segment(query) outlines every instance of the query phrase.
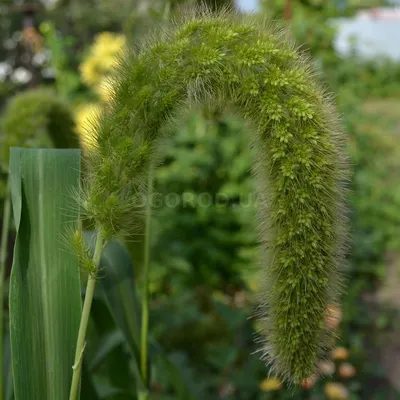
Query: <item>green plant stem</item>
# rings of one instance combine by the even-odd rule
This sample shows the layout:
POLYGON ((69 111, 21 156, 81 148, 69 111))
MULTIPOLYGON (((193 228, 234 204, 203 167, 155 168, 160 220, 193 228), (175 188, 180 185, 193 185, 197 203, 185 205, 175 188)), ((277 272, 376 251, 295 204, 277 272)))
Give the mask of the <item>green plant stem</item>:
POLYGON ((10 198, 10 182, 8 178, 5 200, 4 201, 3 219, 0 249, 0 297, 1 301, 0 308, 0 400, 3 400, 4 391, 3 378, 3 347, 4 343, 3 336, 4 308, 3 302, 4 298, 4 287, 6 268, 7 250, 8 240, 10 221, 11 203, 10 198))
MULTIPOLYGON (((150 249, 151 227, 152 190, 153 182, 153 170, 151 167, 148 178, 148 199, 146 207, 145 235, 144 248, 143 286, 142 307, 141 336, 141 372, 143 383, 148 387, 148 337, 149 315, 149 284, 150 262, 150 249)), ((139 393, 139 400, 146 400, 148 397, 148 393, 139 393)))
MULTIPOLYGON (((85 340, 91 306, 95 289, 96 279, 95 275, 90 274, 88 280, 85 298, 82 313, 79 330, 75 355, 75 359, 73 367, 73 374, 69 400, 76 400, 78 397, 80 383, 80 379, 83 355, 85 347, 85 340)), ((104 247, 103 239, 99 231, 98 231, 96 239, 95 249, 93 259, 94 264, 98 267, 104 247)))

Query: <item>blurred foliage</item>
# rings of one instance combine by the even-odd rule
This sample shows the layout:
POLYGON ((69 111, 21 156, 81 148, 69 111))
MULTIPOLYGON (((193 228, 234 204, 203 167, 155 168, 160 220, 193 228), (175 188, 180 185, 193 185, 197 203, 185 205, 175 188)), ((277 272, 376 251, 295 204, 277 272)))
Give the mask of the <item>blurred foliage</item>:
MULTIPOLYGON (((235 130, 245 129, 233 120, 215 122, 197 115, 190 118, 187 125, 178 131, 168 152, 165 163, 157 172, 157 185, 161 208, 156 210, 157 232, 153 249, 154 265, 152 281, 154 295, 153 332, 166 349, 172 349, 183 365, 182 369, 197 377, 199 398, 219 399, 221 391, 231 391, 229 398, 241 399, 256 398, 309 398, 307 390, 279 390, 273 382, 262 380, 266 372, 256 356, 248 357, 249 350, 254 350, 253 338, 258 325, 244 321, 243 316, 251 315, 252 288, 257 288, 257 282, 250 278, 255 261, 255 241, 253 219, 254 207, 240 207, 238 199, 249 199, 252 191, 248 145, 235 130), (229 201, 224 200, 221 208, 216 200, 220 194, 228 194, 229 201), (210 194, 203 199, 210 206, 203 206, 198 200, 203 193, 210 194), (274 394, 263 397, 260 389, 274 394)), ((316 392, 333 399, 338 390, 355 399, 372 399, 369 381, 380 378, 382 371, 375 360, 369 360, 364 350, 374 345, 372 332, 378 334, 373 317, 368 314, 368 308, 361 300, 362 293, 372 290, 378 284, 386 270, 382 260, 389 249, 400 248, 398 234, 400 223, 400 192, 393 190, 400 166, 399 147, 391 133, 393 121, 380 121, 360 109, 358 99, 353 97, 339 98, 339 107, 346 112, 344 122, 350 135, 349 150, 354 171, 350 202, 352 238, 349 265, 345 272, 349 282, 348 294, 344 297, 343 318, 341 325, 341 343, 350 349, 350 365, 356 371, 351 378, 341 378, 343 359, 335 362, 333 379, 311 383, 316 392)), ((386 389, 381 388, 377 396, 387 396, 393 391, 386 382, 386 389)))
POLYGON ((347 96, 341 98, 339 103, 342 110, 346 112, 344 120, 346 128, 350 134, 349 148, 353 170, 350 197, 350 219, 351 239, 349 255, 349 264, 346 273, 348 285, 343 301, 342 343, 348 347, 358 368, 360 385, 359 392, 360 398, 379 398, 379 396, 388 396, 393 391, 385 380, 383 371, 377 360, 369 357, 379 346, 380 337, 388 326, 380 325, 379 321, 393 314, 393 305, 368 304, 364 299, 364 295, 375 292, 382 283, 387 272, 386 255, 391 251, 400 249, 400 242, 398 234, 400 226, 400 193, 396 188, 400 167, 400 147, 397 140, 397 131, 398 119, 387 119, 373 113, 367 113, 361 109, 359 100, 347 96), (373 392, 374 382, 385 381, 386 391, 380 389, 373 392))
POLYGON ((0 162, 2 177, 0 182, 1 188, 1 198, 3 198, 8 167, 9 155, 9 151, 10 147, 42 147, 75 148, 80 146, 79 139, 75 130, 75 124, 71 109, 69 105, 58 97, 52 89, 46 88, 38 88, 29 90, 16 95, 10 99, 0 121, 0 162))
MULTIPOLYGON (((400 193, 395 188, 400 165, 400 148, 395 135, 399 120, 398 112, 392 120, 363 110, 361 106, 365 97, 386 97, 400 94, 399 64, 385 62, 363 62, 354 57, 343 59, 334 53, 332 42, 335 34, 333 26, 327 23, 327 18, 344 15, 330 7, 310 7, 303 2, 294 12, 291 28, 296 40, 315 57, 324 79, 330 87, 341 94, 336 100, 343 115, 343 123, 349 133, 349 151, 353 174, 349 206, 351 239, 348 266, 345 271, 349 287, 343 301, 343 315, 340 327, 341 344, 350 349, 350 355, 335 361, 333 377, 316 382, 311 380, 309 386, 315 388, 312 395, 308 390, 283 390, 272 380, 263 380, 264 370, 254 357, 241 359, 242 345, 251 349, 256 325, 234 325, 240 314, 251 315, 251 294, 247 288, 256 286, 256 281, 240 282, 239 276, 248 276, 254 264, 254 240, 251 214, 255 209, 235 208, 236 187, 245 198, 251 190, 249 175, 250 161, 246 143, 242 142, 231 121, 216 124, 198 115, 189 120, 189 125, 177 131, 164 165, 157 173, 158 188, 164 201, 168 193, 176 193, 180 205, 173 207, 165 206, 155 214, 159 230, 154 242, 154 333, 165 347, 177 353, 185 371, 197 377, 199 398, 311 398, 326 398, 378 399, 396 395, 376 358, 370 358, 370 353, 377 345, 382 329, 375 320, 387 319, 389 310, 380 308, 371 314, 371 306, 362 301, 364 293, 373 291, 379 286, 386 271, 385 256, 389 250, 400 248, 398 236, 400 225, 400 193), (219 213, 215 200, 225 187, 233 187, 231 204, 224 204, 224 213, 219 213), (204 192, 211 194, 211 207, 203 207, 191 201, 204 192), (258 375, 259 388, 250 380, 258 375), (230 254, 237 254, 229 269, 230 254), (207 133, 195 134, 206 127, 207 133), (215 354, 211 362, 207 354, 215 354), (239 164, 240 175, 235 175, 239 164), (229 153, 235 148, 241 151, 229 153), (220 140, 214 141, 215 133, 220 140)), ((349 16, 355 9, 345 11, 349 16)))
MULTIPOLYGON (((200 110, 183 117, 165 151, 165 161, 156 174, 156 207, 154 214, 151 329, 153 338, 157 340, 198 399, 332 399, 338 396, 355 400, 398 398, 377 359, 371 355, 383 333, 394 321, 392 310, 367 303, 363 297, 379 288, 387 270, 385 258, 388 251, 399 250, 400 194, 397 189, 400 164, 400 147, 398 143, 400 96, 400 65, 383 60, 361 61, 354 55, 342 59, 333 50, 335 26, 331 18, 352 16, 360 7, 373 7, 386 4, 380 0, 357 1, 294 0, 291 21, 283 21, 285 0, 263 0, 262 13, 271 16, 284 26, 290 25, 291 33, 304 50, 315 58, 322 79, 337 96, 337 103, 343 115, 343 124, 349 133, 349 152, 353 173, 349 198, 349 211, 351 240, 346 274, 348 282, 342 308, 338 313, 340 339, 331 363, 323 366, 333 376, 305 382, 302 388, 286 388, 267 374, 265 366, 252 354, 258 324, 252 318, 257 282, 253 274, 257 252, 253 221, 253 186, 250 170, 250 151, 242 130, 247 129, 231 115, 225 118, 200 110), (389 97, 396 99, 392 118, 363 106, 365 99, 389 97)), ((78 66, 91 58, 93 39, 100 33, 108 32, 125 35, 128 46, 181 5, 184 0, 146 2, 119 0, 111 2, 107 0, 59 0, 53 8, 40 11, 35 19, 46 46, 39 53, 44 55, 42 80, 50 83, 75 107, 77 124, 84 133, 91 115, 98 113, 106 100, 98 89, 110 63, 109 56, 115 45, 104 44, 106 57, 98 56, 92 70, 100 71, 94 87, 82 76, 78 66)), ((96 348, 105 356, 89 367, 91 376, 83 381, 86 388, 91 385, 108 400, 134 398, 125 392, 130 388, 129 354, 100 295, 95 301, 89 341, 90 358, 97 357, 96 348)), ((0 45, 0 61, 9 60, 11 68, 4 82, 0 82, 0 107, 22 85, 12 80, 12 72, 21 65, 21 41, 22 13, 3 12, 12 0, 1 0, 0 32, 10 46, 0 45)), ((153 399, 176 400, 176 390, 162 362, 154 355, 152 369, 153 399)), ((24 109, 18 109, 12 123, 23 121, 24 109)), ((136 280, 140 291, 140 276, 136 280)))
MULTIPOLYGON (((374 347, 379 333, 375 321, 376 316, 362 300, 362 294, 377 287, 385 272, 384 255, 390 249, 399 249, 400 193, 393 189, 400 166, 399 157, 400 148, 391 134, 391 123, 365 113, 360 108, 357 98, 342 98, 339 103, 342 110, 352 109, 352 113, 347 112, 344 121, 350 135, 349 150, 354 171, 350 200, 352 240, 348 267, 345 272, 348 279, 348 292, 343 300, 343 311, 339 311, 341 344, 350 349, 340 356, 339 347, 334 360, 332 378, 311 379, 308 387, 314 389, 312 393, 306 388, 285 390, 271 378, 265 378, 265 367, 253 356, 248 355, 255 348, 253 340, 258 325, 245 317, 252 314, 253 288, 257 289, 257 282, 250 278, 255 260, 255 240, 252 214, 255 208, 238 206, 238 198, 247 199, 253 189, 249 173, 250 161, 247 145, 234 130, 243 128, 234 120, 221 121, 217 124, 198 115, 190 117, 187 125, 178 131, 168 151, 165 163, 157 172, 157 184, 160 208, 155 211, 157 234, 154 239, 152 289, 154 294, 153 334, 177 359, 195 387, 198 398, 271 399, 336 398, 338 392, 344 398, 361 399, 380 399, 395 393, 388 382, 374 392, 374 383, 382 379, 383 372, 376 360, 368 358, 366 350, 374 347), (229 194, 229 200, 218 206, 218 195, 229 194), (204 197, 205 206, 198 201, 204 193, 211 195, 204 197)), ((161 380, 159 390, 169 385, 161 380)))
POLYGON ((75 125, 69 105, 57 97, 52 89, 39 89, 33 89, 19 94, 13 97, 8 104, 2 120, 2 135, 1 139, 3 168, 7 166, 9 147, 49 147, 68 148, 79 147, 79 141, 75 132, 75 125))
POLYGON ((388 5, 388 1, 382 0, 363 2, 353 2, 314 0, 292 0, 292 9, 290 21, 283 21, 286 1, 282 0, 261 0, 263 12, 269 17, 277 20, 285 29, 289 29, 297 43, 301 45, 301 49, 315 58, 323 79, 334 92, 345 90, 361 98, 374 97, 400 96, 400 63, 381 58, 373 60, 361 60, 353 50, 349 56, 342 57, 335 52, 333 43, 338 27, 335 18, 344 18, 353 16, 355 12, 362 7, 368 8, 388 5))
POLYGON ((152 1, 140 0, 115 0, 111 2, 107 0, 89 0, 84 2, 77 0, 59 0, 54 8, 48 10, 47 18, 52 21, 64 35, 71 35, 79 40, 70 52, 68 57, 75 58, 92 40, 94 35, 104 31, 124 33, 127 37, 136 39, 146 33, 164 20, 169 18, 170 12, 183 7, 204 4, 214 9, 225 7, 234 7, 234 0, 156 0, 152 1))
POLYGON ((77 38, 71 35, 61 35, 56 29, 53 23, 46 21, 39 25, 40 32, 43 36, 44 41, 48 49, 50 57, 46 57, 44 61, 47 68, 49 81, 53 78, 58 95, 70 100, 82 87, 79 76, 69 54, 76 45, 77 41, 77 38))
POLYGON ((152 281, 155 286, 165 273, 168 281, 161 280, 176 291, 179 285, 183 289, 188 286, 204 286, 211 290, 221 290, 233 293, 241 286, 242 276, 251 274, 249 266, 253 249, 257 240, 253 224, 256 197, 254 193, 253 182, 249 177, 250 163, 250 152, 244 128, 236 119, 207 118, 200 112, 190 116, 174 134, 172 145, 167 148, 163 165, 156 172, 155 220, 159 229, 154 250, 155 257, 154 261, 160 267, 153 270, 155 275, 152 281))

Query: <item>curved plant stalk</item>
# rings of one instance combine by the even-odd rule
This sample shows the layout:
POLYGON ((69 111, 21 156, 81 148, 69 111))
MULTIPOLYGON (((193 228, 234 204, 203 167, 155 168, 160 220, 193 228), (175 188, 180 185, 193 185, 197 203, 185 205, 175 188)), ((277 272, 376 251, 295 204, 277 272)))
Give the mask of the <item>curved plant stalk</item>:
POLYGON ((90 168, 83 198, 83 206, 88 216, 99 225, 106 239, 120 233, 135 234, 135 221, 144 213, 140 201, 147 188, 148 166, 157 164, 167 126, 177 118, 183 106, 204 105, 223 111, 231 107, 249 124, 249 142, 254 151, 254 171, 258 184, 258 221, 260 244, 260 281, 265 282, 260 294, 259 315, 262 323, 260 351, 275 373, 293 382, 299 382, 313 373, 319 356, 330 347, 333 334, 325 323, 331 305, 335 304, 340 290, 340 267, 343 261, 345 179, 347 171, 343 148, 345 139, 329 98, 319 86, 310 62, 298 52, 282 33, 274 31, 269 24, 258 19, 226 14, 212 15, 206 12, 198 12, 174 23, 133 53, 127 54, 116 74, 116 81, 110 109, 95 122, 93 129, 97 134, 97 151, 88 156, 90 168))
POLYGON ((69 400, 75 400, 79 398, 80 376, 81 376, 82 362, 85 346, 85 339, 90 313, 96 282, 96 269, 98 268, 105 245, 105 244, 100 231, 99 230, 96 236, 96 241, 92 264, 95 270, 90 273, 88 280, 82 312, 77 341, 75 353, 75 358, 73 367, 73 373, 70 394, 69 400))
POLYGON ((6 190, 6 195, 4 201, 2 229, 0 248, 0 317, 0 400, 2 400, 4 395, 3 372, 3 356, 4 338, 3 333, 4 328, 3 324, 4 320, 4 288, 6 269, 8 239, 11 215, 11 204, 10 193, 9 180, 8 178, 6 190))

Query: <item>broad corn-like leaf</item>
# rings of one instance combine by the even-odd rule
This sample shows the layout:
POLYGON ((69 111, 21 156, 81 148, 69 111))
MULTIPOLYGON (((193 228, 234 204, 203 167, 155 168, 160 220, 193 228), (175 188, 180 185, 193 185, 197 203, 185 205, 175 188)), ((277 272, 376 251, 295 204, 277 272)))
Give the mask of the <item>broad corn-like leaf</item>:
POLYGON ((70 193, 79 188, 80 162, 80 150, 30 149, 12 148, 10 162, 11 191, 13 210, 17 234, 16 239, 10 285, 10 330, 15 400, 61 400, 68 399, 72 375, 72 368, 81 312, 80 282, 78 260, 71 250, 65 238, 70 231, 76 228, 79 210, 70 193))
POLYGON ((3 356, 3 381, 4 385, 3 390, 3 400, 13 400, 13 385, 12 372, 11 357, 11 353, 10 336, 8 331, 5 336, 3 341, 4 345, 3 356))

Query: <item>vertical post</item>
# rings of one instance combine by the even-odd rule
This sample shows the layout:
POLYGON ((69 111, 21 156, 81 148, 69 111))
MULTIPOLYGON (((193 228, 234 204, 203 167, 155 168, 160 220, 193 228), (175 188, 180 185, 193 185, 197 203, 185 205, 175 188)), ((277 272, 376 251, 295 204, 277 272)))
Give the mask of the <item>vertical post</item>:
POLYGON ((285 4, 284 13, 284 19, 287 21, 291 21, 293 13, 293 5, 292 0, 286 0, 285 4))

